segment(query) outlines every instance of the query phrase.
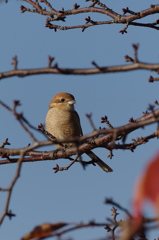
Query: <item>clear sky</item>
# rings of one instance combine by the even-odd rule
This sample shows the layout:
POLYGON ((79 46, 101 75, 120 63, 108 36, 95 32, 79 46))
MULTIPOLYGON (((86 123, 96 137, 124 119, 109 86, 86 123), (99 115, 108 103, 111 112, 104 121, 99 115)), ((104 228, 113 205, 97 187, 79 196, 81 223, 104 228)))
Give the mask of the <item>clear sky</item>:
MULTIPOLYGON (((52 169, 57 163, 61 166, 66 166, 69 162, 68 160, 48 161, 23 164, 20 178, 13 191, 10 208, 16 215, 11 221, 6 217, 0 230, 0 237, 4 240, 18 240, 35 226, 47 222, 53 223, 58 221, 75 222, 87 222, 93 219, 99 222, 104 222, 107 217, 111 217, 111 207, 104 204, 105 198, 112 198, 121 205, 130 209, 134 183, 137 177, 143 170, 147 162, 158 149, 158 140, 155 139, 137 148, 134 153, 130 151, 114 151, 114 156, 112 160, 108 159, 109 151, 100 149, 94 151, 113 168, 115 172, 107 174, 97 167, 90 166, 84 171, 79 164, 75 164, 67 171, 54 174, 52 169)), ((127 35, 118 33, 125 25, 106 25, 89 28, 83 32, 79 29, 75 30, 55 32, 45 27, 45 16, 29 13, 20 14, 19 5, 30 6, 23 1, 16 1, 10 0, 7 4, 0 2, 0 72, 11 70, 12 57, 18 55, 18 68, 34 68, 47 66, 47 59, 48 55, 55 57, 55 61, 62 67, 86 68, 91 66, 92 59, 101 66, 110 66, 125 63, 124 55, 133 56, 132 43, 139 43, 139 59, 146 62, 155 63, 159 61, 158 38, 158 30, 129 26, 127 35)), ((19 109, 34 126, 44 122, 50 100, 57 93, 62 91, 71 93, 75 96, 77 103, 75 107, 80 116, 84 133, 90 133, 92 130, 85 113, 93 113, 93 120, 96 127, 105 127, 101 122, 101 117, 107 115, 113 126, 117 127, 128 123, 130 117, 137 118, 142 116, 142 112, 146 111, 149 104, 153 104, 158 98, 158 82, 152 84, 148 82, 148 76, 156 74, 146 71, 137 71, 124 73, 105 74, 90 76, 41 75, 22 78, 17 77, 0 80, 0 99, 12 107, 13 100, 20 100, 22 105, 19 109)), ((27 146, 31 141, 11 114, 1 107, 0 112, 0 144, 8 137, 12 149, 27 146)), ((135 12, 149 7, 152 1, 113 0, 115 1, 102 1, 109 7, 121 14, 124 7, 128 7, 135 12)), ((67 237, 74 236, 76 240, 85 239, 94 239, 105 236, 106 230, 97 228, 72 232, 67 237)), ((0 165, 0 187, 7 187, 13 177, 17 164, 0 165)), ((152 126, 147 127, 143 130, 139 130, 129 136, 128 141, 134 138, 148 135, 156 130, 156 123, 152 126)), ((91 14, 85 14, 68 18, 68 24, 80 24, 85 23, 84 18, 91 14)), ((57 9, 66 8, 72 8, 74 1, 57 1, 52 1, 57 9)), ((2 212, 6 196, 4 192, 0 192, 0 211, 2 212)), ((143 20, 143 22, 156 21, 159 15, 154 15, 143 20)), ((96 14, 92 14, 92 20, 100 19, 109 20, 107 16, 100 17, 96 14)), ((35 135, 40 141, 45 139, 35 131, 35 135)), ((76 2, 84 6, 89 4, 81 0, 76 2)), ((151 233, 151 239, 158 237, 157 233, 151 233)), ((54 149, 54 147, 49 147, 42 150, 54 149)), ((121 211, 118 219, 123 218, 121 211)), ((154 4, 159 2, 153 1, 154 4)))

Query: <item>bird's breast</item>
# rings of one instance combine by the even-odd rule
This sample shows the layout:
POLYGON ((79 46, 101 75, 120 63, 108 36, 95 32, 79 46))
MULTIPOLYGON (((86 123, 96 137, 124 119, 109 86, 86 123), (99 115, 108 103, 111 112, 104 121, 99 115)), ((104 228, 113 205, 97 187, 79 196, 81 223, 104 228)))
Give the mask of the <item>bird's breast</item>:
POLYGON ((46 116, 46 130, 58 139, 62 139, 72 137, 80 136, 81 134, 81 129, 79 119, 77 113, 74 111, 62 111, 55 108, 50 108, 46 116))

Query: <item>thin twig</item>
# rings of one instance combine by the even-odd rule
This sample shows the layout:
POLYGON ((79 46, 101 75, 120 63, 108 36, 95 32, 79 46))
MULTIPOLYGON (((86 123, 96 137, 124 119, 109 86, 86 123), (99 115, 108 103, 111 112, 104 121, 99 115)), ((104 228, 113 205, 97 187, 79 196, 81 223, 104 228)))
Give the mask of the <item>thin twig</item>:
POLYGON ((29 127, 35 129, 33 130, 38 130, 34 127, 33 127, 23 115, 22 113, 18 113, 16 110, 17 106, 20 106, 20 102, 16 100, 12 103, 14 103, 13 106, 13 108, 11 108, 7 105, 4 102, 0 101, 0 105, 1 105, 13 114, 16 118, 20 124, 21 126, 30 137, 35 143, 37 141, 32 132, 26 127, 24 123, 26 123, 29 127))
POLYGON ((58 164, 55 165, 57 166, 52 169, 55 170, 54 173, 58 173, 56 172, 61 171, 67 170, 76 162, 79 157, 79 156, 78 154, 75 158, 68 166, 64 167, 58 167, 60 166, 58 164))
POLYGON ((106 204, 110 204, 115 206, 119 209, 125 212, 128 216, 130 219, 132 217, 129 211, 125 208, 116 202, 115 202, 111 199, 106 198, 105 202, 106 204))
POLYGON ((20 176, 21 167, 22 165, 22 161, 24 157, 25 153, 25 150, 23 150, 23 152, 22 150, 17 164, 17 168, 14 176, 8 188, 4 190, 8 192, 7 195, 7 196, 3 212, 0 218, 0 225, 1 225, 5 217, 5 216, 9 216, 10 218, 16 215, 12 213, 10 209, 9 211, 9 206, 10 202, 13 189, 15 185, 15 184, 20 176))

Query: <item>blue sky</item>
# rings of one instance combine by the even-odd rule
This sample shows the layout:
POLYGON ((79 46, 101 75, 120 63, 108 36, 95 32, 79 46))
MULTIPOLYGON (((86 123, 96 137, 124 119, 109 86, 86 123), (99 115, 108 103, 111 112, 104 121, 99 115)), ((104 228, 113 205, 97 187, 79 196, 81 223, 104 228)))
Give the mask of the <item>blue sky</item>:
MULTIPOLYGON (((113 173, 107 174, 97 167, 89 166, 85 172, 79 164, 75 164, 67 171, 54 174, 52 169, 57 162, 60 166, 66 166, 69 162, 65 160, 39 162, 23 164, 20 178, 13 191, 10 208, 17 216, 11 220, 5 218, 0 231, 0 236, 7 240, 12 236, 13 240, 19 239, 36 225, 46 222, 56 222, 60 221, 73 222, 86 222, 93 219, 99 222, 104 222, 107 217, 111 217, 111 207, 104 204, 105 197, 112 198, 120 204, 130 209, 134 183, 137 177, 143 170, 147 162, 158 149, 158 140, 151 140, 148 144, 138 147, 134 153, 127 151, 114 151, 114 156, 112 160, 108 159, 109 152, 100 148, 94 151, 114 169, 113 173)), ((29 13, 20 14, 19 5, 30 6, 19 0, 0 4, 0 72, 11 70, 12 57, 18 55, 18 68, 34 68, 47 66, 47 59, 48 55, 54 56, 57 63, 62 67, 86 68, 91 66, 92 59, 102 66, 110 66, 125 63, 124 55, 133 56, 132 43, 139 43, 139 60, 146 62, 155 63, 159 61, 158 40, 158 34, 157 30, 129 26, 127 34, 121 35, 119 32, 125 25, 106 25, 90 28, 82 33, 81 30, 59 31, 55 32, 45 27, 45 16, 29 13)), ((90 133, 92 130, 85 113, 92 113, 94 123, 97 128, 104 125, 99 122, 102 116, 107 115, 113 126, 117 127, 128 123, 130 117, 137 118, 142 116, 142 112, 146 111, 149 104, 153 104, 158 98, 158 82, 152 84, 147 81, 150 75, 156 76, 157 74, 142 70, 134 72, 81 76, 47 75, 30 76, 23 78, 16 77, 0 80, 0 92, 1 100, 12 107, 13 100, 20 100, 22 105, 19 109, 32 124, 36 126, 40 123, 44 124, 49 102, 56 93, 63 91, 71 93, 75 96, 77 102, 75 107, 80 115, 83 133, 90 133)), ((0 143, 8 137, 12 148, 26 147, 31 141, 11 114, 1 107, 0 109, 1 123, 0 143)), ((151 1, 142 2, 128 0, 115 1, 106 1, 107 6, 120 13, 122 8, 127 7, 135 11, 149 8, 151 1)), ((97 228, 68 233, 67 237, 75 237, 75 239, 94 239, 105 236, 106 230, 97 228)), ((15 173, 16 164, 0 166, 0 187, 7 187, 15 173)), ((131 134, 127 139, 148 135, 156 130, 156 124, 131 134)), ((84 18, 91 14, 86 14, 68 18, 68 24, 80 24, 85 22, 84 18)), ((5 200, 5 193, 0 191, 0 211, 2 212, 5 200)), ((66 1, 59 1, 54 1, 55 8, 67 7, 66 1)), ((158 18, 157 14, 142 20, 143 22, 154 21, 158 18)), ((92 14, 92 19, 109 19, 108 17, 92 14)), ((45 139, 35 131, 35 135, 40 141, 45 139)), ((157 233, 150 233, 151 239, 158 237, 157 233)), ((84 6, 88 4, 81 0, 76 2, 84 6)), ((67 8, 71 8, 75 2, 71 0, 67 8)), ((153 215, 146 208, 145 210, 148 214, 153 215)), ((42 150, 51 149, 55 147, 49 147, 42 150)), ((122 212, 119 219, 123 217, 122 212)), ((153 4, 158 3, 154 0, 153 4)))

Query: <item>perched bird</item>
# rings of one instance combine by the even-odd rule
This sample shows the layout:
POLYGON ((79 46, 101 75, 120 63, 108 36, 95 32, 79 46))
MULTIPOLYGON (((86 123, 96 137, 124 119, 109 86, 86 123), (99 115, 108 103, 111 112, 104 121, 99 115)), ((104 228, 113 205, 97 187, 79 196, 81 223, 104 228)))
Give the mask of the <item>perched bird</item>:
MULTIPOLYGON (((77 112, 75 111, 74 107, 75 101, 76 103, 74 96, 68 93, 62 92, 60 92, 53 97, 50 103, 48 112, 46 116, 46 128, 49 133, 55 137, 60 140, 62 139, 66 139, 72 137, 78 137, 83 135, 79 116, 77 112)), ((97 156, 91 151, 90 150, 85 153, 93 160, 93 162, 99 165, 104 171, 108 172, 112 172, 113 170, 97 156)), ((76 146, 76 143, 71 142, 64 144, 69 147, 74 146, 76 146)), ((58 148, 62 148, 62 146, 58 144, 54 145, 58 148)))

